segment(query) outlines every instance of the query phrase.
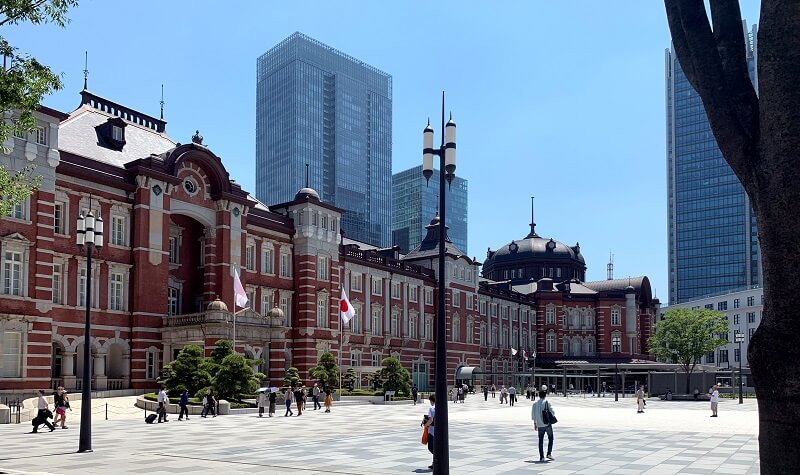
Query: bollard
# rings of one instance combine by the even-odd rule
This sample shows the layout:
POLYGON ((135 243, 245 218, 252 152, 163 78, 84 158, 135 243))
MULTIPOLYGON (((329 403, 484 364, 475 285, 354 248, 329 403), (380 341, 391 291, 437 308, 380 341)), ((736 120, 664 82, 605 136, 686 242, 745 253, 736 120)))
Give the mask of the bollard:
POLYGON ((107 422, 108 418, 108 403, 106 403, 105 406, 105 419, 107 422))

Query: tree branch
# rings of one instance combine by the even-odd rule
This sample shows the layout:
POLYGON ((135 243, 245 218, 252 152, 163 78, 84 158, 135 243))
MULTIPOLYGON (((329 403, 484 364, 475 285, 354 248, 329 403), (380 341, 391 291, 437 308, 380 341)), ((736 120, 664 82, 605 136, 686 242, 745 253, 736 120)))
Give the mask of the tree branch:
MULTIPOLYGON (((701 98, 713 131, 722 152, 732 169, 743 183, 751 183, 755 166, 752 160, 757 150, 758 142, 754 139, 753 130, 746 130, 742 124, 750 121, 740 121, 737 101, 739 100, 729 88, 722 60, 706 12, 703 2, 695 0, 664 0, 674 47, 681 66, 688 80, 701 98)), ((725 18, 723 31, 725 36, 735 34, 729 29, 730 20, 722 13, 718 13, 725 18)), ((733 4, 738 10, 738 3, 731 0, 724 0, 733 4)), ((739 35, 743 34, 739 23, 736 30, 739 35)), ((718 12, 728 11, 724 8, 718 7, 718 12)))

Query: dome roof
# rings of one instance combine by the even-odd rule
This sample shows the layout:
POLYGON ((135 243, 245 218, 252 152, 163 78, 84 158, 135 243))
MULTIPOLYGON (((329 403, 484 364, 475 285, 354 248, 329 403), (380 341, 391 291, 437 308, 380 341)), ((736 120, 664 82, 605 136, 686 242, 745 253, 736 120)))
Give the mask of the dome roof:
POLYGON ((318 193, 313 189, 309 187, 305 187, 300 189, 295 196, 295 200, 311 199, 318 201, 320 200, 318 193))
POLYGON ((495 251, 487 258, 486 262, 492 262, 496 263, 527 260, 541 258, 550 260, 555 259, 565 259, 576 260, 582 263, 585 263, 584 257, 580 253, 580 248, 578 244, 575 246, 569 246, 559 241, 556 241, 551 238, 543 238, 537 235, 530 235, 522 239, 513 241, 495 251))
POLYGON ((284 312, 277 305, 271 309, 268 313, 268 316, 272 318, 279 319, 284 319, 284 312))
POLYGON ((228 308, 226 304, 221 300, 218 298, 213 301, 209 303, 207 307, 207 311, 221 311, 228 312, 228 308))

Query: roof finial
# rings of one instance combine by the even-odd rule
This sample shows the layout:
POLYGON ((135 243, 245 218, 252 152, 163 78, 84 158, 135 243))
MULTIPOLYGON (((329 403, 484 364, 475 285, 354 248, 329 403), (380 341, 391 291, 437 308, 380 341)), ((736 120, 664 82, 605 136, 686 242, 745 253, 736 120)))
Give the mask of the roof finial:
POLYGON ((88 90, 88 73, 89 75, 88 66, 88 51, 85 51, 85 67, 83 71, 84 77, 84 84, 83 88, 84 90, 88 90))
POLYGON ((160 119, 163 120, 164 118, 164 86, 162 83, 161 88, 161 92, 160 111, 160 119))
POLYGON ((609 280, 613 280, 613 255, 610 249, 609 254, 609 261, 607 265, 607 279, 609 280))
POLYGON ((306 188, 309 188, 309 165, 307 162, 305 165, 306 170, 305 185, 306 188))

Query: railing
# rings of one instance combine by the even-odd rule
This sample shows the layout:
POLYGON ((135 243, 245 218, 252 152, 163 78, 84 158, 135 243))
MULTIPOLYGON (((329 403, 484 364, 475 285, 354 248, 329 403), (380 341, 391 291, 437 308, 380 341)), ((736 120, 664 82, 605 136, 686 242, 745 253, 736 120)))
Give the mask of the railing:
MULTIPOLYGON (((77 392, 82 390, 82 385, 83 381, 82 378, 77 378, 76 381, 76 388, 77 392)), ((96 390, 96 381, 93 377, 91 383, 91 390, 96 390)))
POLYGON ((125 389, 124 379, 107 379, 107 390, 118 390, 125 389))
POLYGON ((206 323, 206 312, 201 312, 199 313, 187 314, 172 316, 168 316, 164 317, 164 327, 172 327, 194 325, 206 323))
POLYGON ((346 258, 351 259, 358 260, 391 268, 432 278, 436 275, 433 270, 418 265, 405 262, 404 261, 380 255, 372 251, 368 250, 363 251, 352 245, 345 246, 345 254, 346 258))
POLYGON ((53 378, 55 379, 51 379, 51 381, 50 388, 54 390, 61 386, 63 386, 63 380, 59 378, 53 378))
MULTIPOLYGON (((232 313, 228 312, 210 311, 212 312, 204 312, 163 317, 163 323, 164 327, 175 327, 199 325, 209 323, 230 322, 232 313)), ((285 321, 280 318, 273 318, 265 316, 253 311, 248 310, 236 315, 237 323, 241 324, 243 323, 248 324, 263 325, 271 327, 281 327, 285 326, 285 321)))

